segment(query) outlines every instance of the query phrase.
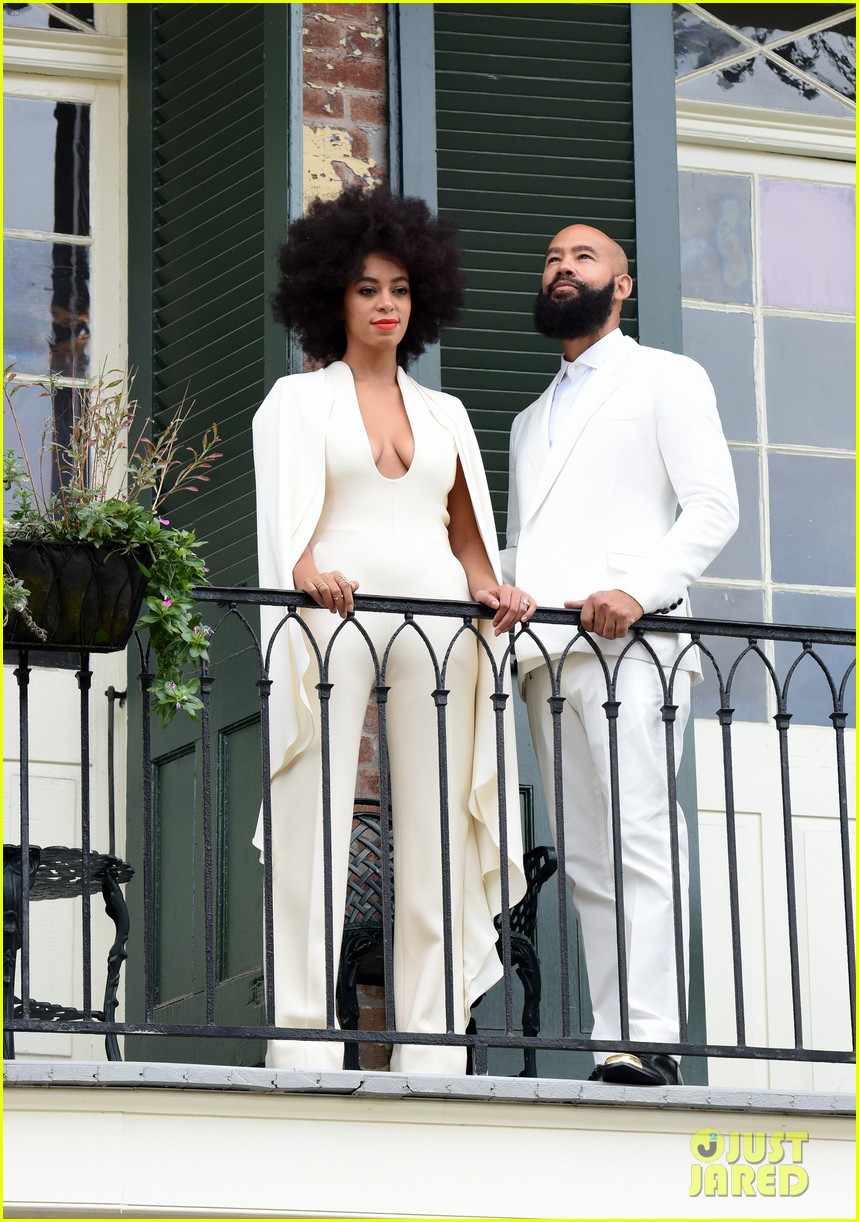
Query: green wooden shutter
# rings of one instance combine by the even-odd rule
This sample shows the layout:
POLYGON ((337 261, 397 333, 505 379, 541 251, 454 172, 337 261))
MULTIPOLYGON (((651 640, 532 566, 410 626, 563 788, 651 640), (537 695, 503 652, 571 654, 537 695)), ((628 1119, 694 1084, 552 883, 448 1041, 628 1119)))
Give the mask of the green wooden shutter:
MULTIPOLYGON (((513 418, 543 391, 559 366, 559 347, 535 334, 531 318, 548 240, 561 228, 579 221, 604 230, 624 247, 635 282, 637 223, 648 233, 648 342, 675 347, 679 284, 672 279, 679 249, 676 209, 671 18, 670 5, 591 4, 510 4, 434 5, 435 98, 438 208, 459 221, 467 280, 467 309, 459 325, 445 333, 441 347, 441 385, 464 401, 481 442, 502 547, 506 525, 509 433, 513 418), (632 120, 636 102, 639 182, 637 178, 632 120)), ((553 883, 541 896, 538 938, 543 965, 543 1034, 559 1034, 557 902, 553 883)), ((537 842, 550 843, 549 826, 525 719, 517 698, 520 781, 527 792, 537 842)), ((705 1039, 698 876, 693 862, 691 901, 693 915, 690 1039, 705 1039)), ((572 928, 569 948, 574 1031, 587 1035, 592 1025, 582 947, 572 928)), ((690 723, 678 785, 693 846, 698 842, 692 728, 690 723)), ((590 1056, 540 1053, 539 1073, 565 1076, 588 1073, 590 1056)), ((624 332, 639 338, 638 284, 621 315, 624 332)), ((478 1021, 491 1029, 501 1012, 498 998, 489 998, 478 1021)), ((706 1062, 684 1060, 686 1081, 706 1081, 706 1062)), ((514 1058, 498 1053, 491 1063, 501 1072, 517 1072, 514 1058)))
MULTIPOLYGON (((467 310, 460 324, 446 333, 442 346, 442 386, 465 402, 480 440, 502 540, 506 513, 508 436, 513 418, 543 390, 559 365, 559 346, 535 334, 530 318, 548 241, 561 228, 576 221, 601 227, 624 246, 634 271, 635 214, 632 133, 632 98, 629 6, 596 4, 458 5, 435 5, 436 110, 439 208, 459 221, 467 278, 467 310)), ((636 336, 636 301, 631 297, 624 314, 624 331, 636 336)))
MULTIPOLYGON (((211 471, 211 481, 170 509, 171 522, 193 527, 201 538, 212 584, 256 583, 255 506, 251 434, 252 416, 274 379, 286 372, 286 336, 271 320, 268 299, 276 269, 274 254, 287 226, 289 5, 156 4, 129 8, 131 360, 140 370, 136 391, 150 400, 156 424, 186 394, 195 401, 187 435, 195 438, 214 421, 219 427, 223 457, 211 471)), ((205 1022, 203 792, 213 796, 216 1022, 250 1024, 260 1016, 262 872, 251 839, 260 801, 258 661, 246 633, 232 620, 212 643, 212 775, 204 777, 200 726, 180 713, 166 732, 153 721, 152 738, 156 1018, 163 1023, 205 1022)), ((143 1013, 141 709, 136 660, 132 655, 129 679, 128 855, 138 869, 137 885, 129 891, 133 923, 128 970, 128 1016, 133 1021, 143 1013)), ((127 1054, 144 1059, 256 1064, 263 1053, 259 1041, 129 1039, 127 1054)), ((222 614, 212 607, 208 623, 222 614)))
POLYGON ((195 402, 191 425, 197 433, 215 420, 222 435, 223 454, 210 484, 188 499, 181 514, 208 543, 206 555, 214 584, 233 584, 253 578, 256 568, 254 498, 250 431, 252 415, 274 378, 285 372, 283 335, 273 369, 266 369, 267 341, 272 347, 267 296, 276 239, 285 230, 286 198, 284 190, 274 233, 266 224, 267 185, 278 171, 266 162, 266 56, 271 52, 265 41, 270 23, 263 5, 154 5, 152 83, 153 197, 152 356, 155 417, 168 411, 187 393, 195 402))

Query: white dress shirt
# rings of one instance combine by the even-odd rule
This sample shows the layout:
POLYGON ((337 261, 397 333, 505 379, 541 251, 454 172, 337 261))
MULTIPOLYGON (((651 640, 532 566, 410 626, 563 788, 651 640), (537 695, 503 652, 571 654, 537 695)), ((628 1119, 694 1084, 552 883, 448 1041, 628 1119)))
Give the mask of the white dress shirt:
POLYGON ((583 352, 573 363, 562 358, 561 363, 562 375, 555 388, 549 415, 548 431, 550 448, 566 421, 571 417, 575 402, 589 378, 611 357, 617 344, 622 341, 622 334, 619 328, 615 328, 583 352))

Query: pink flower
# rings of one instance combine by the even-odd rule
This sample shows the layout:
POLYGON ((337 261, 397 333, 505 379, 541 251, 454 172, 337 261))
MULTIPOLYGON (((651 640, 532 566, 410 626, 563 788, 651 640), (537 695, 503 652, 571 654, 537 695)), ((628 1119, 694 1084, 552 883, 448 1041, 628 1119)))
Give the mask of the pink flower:
POLYGON ((172 605, 173 600, 166 596, 163 600, 163 606, 166 608, 172 605))
POLYGON ((163 525, 168 527, 170 523, 169 520, 163 517, 159 517, 159 522, 163 525))
POLYGON ((204 567, 202 571, 205 573, 207 573, 211 570, 207 567, 204 567))
POLYGON ((173 690, 174 690, 176 685, 173 681, 169 681, 167 685, 168 690, 172 691, 173 690))

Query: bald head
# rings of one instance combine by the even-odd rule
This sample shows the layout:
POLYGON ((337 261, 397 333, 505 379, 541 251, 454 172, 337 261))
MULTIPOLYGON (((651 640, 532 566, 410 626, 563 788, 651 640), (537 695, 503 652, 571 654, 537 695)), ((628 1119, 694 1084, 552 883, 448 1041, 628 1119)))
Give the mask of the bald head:
POLYGON ((610 275, 628 275, 628 263, 627 258, 621 246, 602 231, 587 225, 577 224, 561 230, 551 241, 547 255, 555 251, 573 251, 579 249, 589 249, 599 255, 610 275))
POLYGON ((619 326, 623 302, 632 292, 633 283, 628 271, 628 263, 622 247, 602 231, 587 225, 576 224, 561 230, 552 240, 547 251, 543 272, 541 291, 535 307, 535 325, 546 336, 562 340, 565 357, 573 361, 589 346, 619 326))

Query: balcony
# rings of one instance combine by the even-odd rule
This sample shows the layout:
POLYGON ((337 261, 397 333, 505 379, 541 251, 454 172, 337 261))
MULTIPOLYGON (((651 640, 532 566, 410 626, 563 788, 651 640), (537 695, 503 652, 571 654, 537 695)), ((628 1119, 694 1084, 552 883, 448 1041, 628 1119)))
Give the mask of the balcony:
MULTIPOLYGON (((213 1089, 246 1119, 275 1094, 299 1127, 323 1095, 343 1122, 345 1101, 365 1123, 374 1105, 443 1099, 465 1109, 508 1101, 526 1110, 581 1103, 572 1127, 578 1130, 620 1105, 643 1134, 656 1123, 688 1138, 707 1121, 725 1130, 724 1114, 737 1110, 736 1129, 805 1128, 850 1114, 855 1052, 854 817, 848 785, 854 745, 854 633, 832 629, 654 616, 641 621, 622 656, 607 656, 579 629, 576 612, 540 610, 528 631, 538 640, 546 625, 566 628, 570 644, 596 655, 605 683, 606 735, 615 741, 620 675, 646 655, 659 672, 668 798, 666 856, 672 867, 679 1038, 666 1049, 682 1057, 687 1086, 666 1089, 615 1087, 585 1082, 593 1050, 648 1049, 630 1038, 624 940, 618 938, 620 1040, 594 1043, 576 920, 561 870, 542 884, 534 937, 542 982, 539 1032, 522 1033, 523 990, 514 965, 514 931, 508 909, 498 921, 502 979, 474 1011, 476 1031, 422 1033, 399 1030, 394 1012, 392 934, 397 888, 391 864, 384 652, 374 656, 377 702, 368 720, 356 809, 373 810, 381 847, 373 877, 380 910, 375 1008, 348 1037, 363 1059, 399 1044, 466 1046, 472 1065, 468 1077, 411 1079, 366 1068, 325 1074, 264 1069, 263 1040, 340 1041, 334 929, 344 912, 333 893, 330 795, 324 796, 326 1022, 313 1030, 276 1026, 271 872, 247 846, 261 798, 265 862, 271 861, 269 724, 272 682, 256 626, 256 608, 276 605, 290 624, 310 600, 290 592, 213 588, 197 591, 211 630, 211 662, 200 669, 201 721, 179 719, 165 732, 149 714, 146 642, 132 646, 129 739, 128 825, 102 840, 113 793, 90 792, 90 742, 107 721, 93 693, 89 658, 64 677, 79 707, 81 779, 76 855, 53 904, 36 903, 51 892, 32 833, 38 797, 30 784, 30 729, 44 717, 25 654, 15 667, 20 788, 5 866, 7 951, 4 1031, 22 1058, 6 1066, 13 1105, 57 1084, 132 1104, 134 1087, 150 1085, 159 1099, 213 1089), (678 632, 699 650, 705 679, 696 689, 681 771, 675 782, 672 752, 676 668, 660 666, 656 642, 678 632), (688 819, 692 886, 689 978, 685 971, 677 850, 680 807, 688 819), (58 997, 50 926, 74 920, 79 931, 73 986, 58 997), (50 1041, 59 1034, 105 1038, 111 1063, 55 1059, 50 1041), (101 888, 110 911, 111 896, 125 894, 132 911, 126 965, 122 916, 108 923, 91 897, 101 888), (536 1078, 520 1077, 526 1053, 536 1062, 536 1078), (239 1108, 237 1092, 259 1101, 239 1108), (10 949, 18 949, 14 986, 10 949)), ((562 803, 546 802, 520 732, 519 792, 508 792, 504 764, 505 704, 514 701, 518 731, 525 729, 519 697, 509 695, 510 649, 490 685, 502 807, 520 815, 525 847, 563 847, 562 803)), ((426 615, 477 641, 482 609, 467 604, 358 597, 359 617, 390 616, 394 633, 413 632, 426 615)), ((426 644, 441 761, 447 750, 445 660, 426 644)), ((613 834, 622 830, 623 759, 612 749, 610 791, 613 834)), ((322 692, 337 698, 327 670, 349 622, 325 653, 308 637, 322 692)), ((443 765, 438 790, 443 854, 450 796, 443 765)), ((449 887, 444 890, 446 961, 452 960, 449 887)), ((338 746, 323 730, 323 777, 338 746)), ((615 855, 615 887, 623 905, 623 862, 615 855)), ((449 969, 443 982, 449 1018, 454 985, 449 969)), ((507 863, 502 864, 501 892, 509 896, 507 863)), ((404 1212, 397 1195, 385 1199, 393 1212, 404 1212)), ((555 700, 559 742, 565 712, 555 700)), ((600 1217, 595 1196, 586 1211, 600 1217)))

